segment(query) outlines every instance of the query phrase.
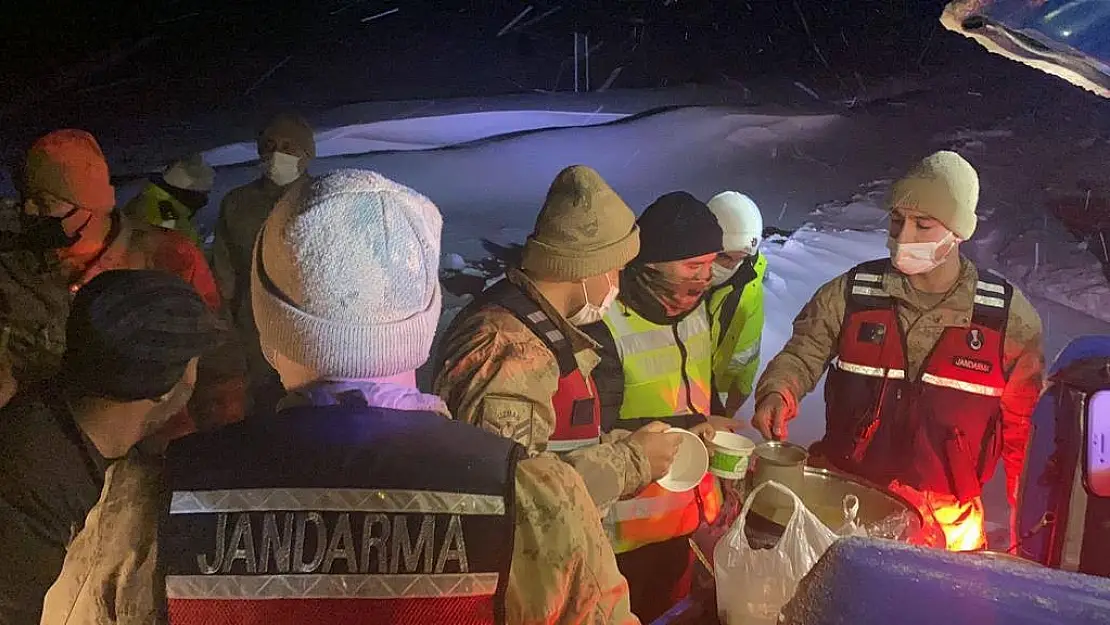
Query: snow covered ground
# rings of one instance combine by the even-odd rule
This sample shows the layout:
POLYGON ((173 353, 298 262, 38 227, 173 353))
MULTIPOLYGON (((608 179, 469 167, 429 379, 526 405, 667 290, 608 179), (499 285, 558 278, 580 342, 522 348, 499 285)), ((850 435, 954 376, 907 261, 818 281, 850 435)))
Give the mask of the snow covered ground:
MULTIPOLYGON (((889 184, 919 158, 938 149, 957 149, 976 165, 982 177, 981 222, 976 238, 963 248, 982 268, 999 271, 1028 293, 1043 317, 1047 360, 1078 335, 1110 333, 1110 292, 1098 261, 1049 214, 1049 203, 1060 194, 1075 194, 1081 179, 1098 178, 1110 153, 1108 105, 1033 72, 984 57, 966 72, 848 104, 813 101, 796 86, 783 91, 753 85, 740 97, 703 90, 632 92, 353 105, 313 114, 321 156, 311 167, 315 174, 346 166, 374 169, 430 196, 445 214, 443 253, 475 261, 485 255, 480 238, 519 243, 528 234, 551 179, 561 168, 577 162, 596 167, 637 212, 662 193, 683 188, 704 199, 724 189, 742 190, 760 203, 767 224, 797 231, 790 239, 768 242, 767 313, 763 352, 770 359, 790 336, 792 318, 821 284, 859 262, 886 255, 886 217, 880 207, 889 184), (737 103, 750 100, 764 103, 758 108, 737 103)), ((215 118, 158 129, 136 127, 103 141, 111 162, 130 174, 153 170, 177 150, 203 148, 218 170, 214 198, 258 175, 249 126, 215 118)), ((820 387, 803 402, 801 414, 791 428, 791 439, 807 444, 823 434, 824 408, 820 387)), ((1000 478, 988 490, 988 511, 994 521, 1006 519, 1000 478)), ((200 216, 201 229, 209 231, 216 214, 214 205, 200 216)), ((450 296, 445 302, 445 320, 466 302, 450 296)), ((140 187, 140 180, 121 186, 121 202, 140 187)))

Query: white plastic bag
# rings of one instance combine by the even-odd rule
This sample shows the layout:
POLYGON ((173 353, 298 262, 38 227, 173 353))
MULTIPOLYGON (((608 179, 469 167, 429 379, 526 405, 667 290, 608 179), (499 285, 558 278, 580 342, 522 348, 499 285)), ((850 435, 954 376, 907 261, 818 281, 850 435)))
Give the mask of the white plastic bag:
POLYGON ((857 521, 859 513, 860 503, 858 497, 852 494, 847 494, 843 500, 843 507, 844 523, 835 533, 839 536, 853 536, 868 537, 868 533, 865 528, 861 527, 857 521))
POLYGON ((722 625, 773 625, 777 623, 779 612, 794 594, 798 583, 837 538, 836 534, 821 522, 790 489, 773 481, 768 481, 754 489, 747 498, 739 517, 714 550, 714 565, 719 619, 722 625), (755 498, 766 487, 775 488, 793 499, 794 509, 779 543, 774 548, 758 550, 751 547, 745 535, 746 520, 755 498))

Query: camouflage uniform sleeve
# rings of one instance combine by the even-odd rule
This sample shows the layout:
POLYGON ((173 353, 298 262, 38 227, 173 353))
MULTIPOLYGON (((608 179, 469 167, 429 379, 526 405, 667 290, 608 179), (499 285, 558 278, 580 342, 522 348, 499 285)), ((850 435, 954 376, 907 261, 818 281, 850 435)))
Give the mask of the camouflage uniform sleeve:
POLYGON ((1006 476, 1007 492, 1011 506, 1016 500, 1017 489, 1025 463, 1026 452, 1031 432, 1031 416, 1043 388, 1044 370, 1044 360, 1041 319, 1025 295, 1015 289, 1007 324, 1004 364, 1008 378, 1001 400, 1002 408, 1002 420, 1003 460, 1006 476))
MULTIPOLYGON (((558 365, 545 344, 515 318, 498 312, 480 312, 462 323, 443 341, 443 368, 436 379, 435 392, 443 398, 453 416, 524 445, 532 457, 546 452, 547 444, 555 428, 555 414, 551 399, 558 387, 558 365)), ((620 498, 636 493, 650 482, 650 469, 643 448, 631 441, 615 441, 559 455, 579 471, 598 507, 604 509, 620 498)))
POLYGON ((600 519, 581 479, 573 469, 550 456, 524 460, 518 465, 516 481, 516 524, 514 550, 507 592, 507 622, 525 625, 545 625, 555 623, 634 625, 639 622, 630 610, 627 582, 618 570, 613 551, 601 525, 600 519))
POLYGON ((563 454, 562 458, 576 469, 582 477, 594 502, 603 513, 617 500, 634 495, 651 483, 650 465, 643 447, 626 436, 622 437, 615 437, 610 433, 607 440, 599 444, 563 454))
POLYGON ((115 463, 109 471, 101 499, 89 514, 86 526, 70 545, 60 574, 43 601, 42 625, 92 625, 110 621, 122 625, 143 625, 165 622, 164 580, 157 565, 156 549, 157 529, 162 508, 168 509, 167 494, 163 486, 160 460, 133 452, 128 457, 115 463))
POLYGON ((798 402, 816 386, 831 359, 835 355, 841 327, 845 313, 844 291, 848 275, 842 274, 821 287, 794 320, 792 335, 780 353, 771 360, 759 381, 756 390, 757 403, 772 393, 781 394, 788 404, 795 408, 798 402))
POLYGON ((551 399, 558 386, 557 366, 545 346, 521 324, 496 313, 478 313, 458 326, 442 343, 443 366, 435 381, 435 392, 443 399, 454 418, 462 420, 524 445, 532 455, 543 449, 554 427, 551 399))

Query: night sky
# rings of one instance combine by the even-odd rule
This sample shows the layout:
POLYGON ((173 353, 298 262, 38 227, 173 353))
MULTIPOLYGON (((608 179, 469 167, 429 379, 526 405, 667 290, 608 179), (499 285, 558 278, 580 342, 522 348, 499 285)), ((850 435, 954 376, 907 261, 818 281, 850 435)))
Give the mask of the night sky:
POLYGON ((196 115, 250 109, 262 116, 278 109, 323 110, 353 102, 457 97, 573 90, 572 37, 576 30, 590 35, 593 88, 621 67, 615 88, 647 88, 688 84, 723 84, 769 76, 821 85, 849 94, 865 78, 889 76, 948 63, 956 37, 945 33, 938 23, 944 0, 680 0, 668 6, 661 0, 545 0, 537 2, 494 0, 101 0, 95 3, 78 0, 7 0, 0 30, 0 80, 8 97, 0 100, 0 140, 9 152, 42 132, 68 124, 97 130, 104 119, 193 119, 196 115), (497 33, 528 5, 534 7, 522 23, 543 19, 498 38, 497 33))

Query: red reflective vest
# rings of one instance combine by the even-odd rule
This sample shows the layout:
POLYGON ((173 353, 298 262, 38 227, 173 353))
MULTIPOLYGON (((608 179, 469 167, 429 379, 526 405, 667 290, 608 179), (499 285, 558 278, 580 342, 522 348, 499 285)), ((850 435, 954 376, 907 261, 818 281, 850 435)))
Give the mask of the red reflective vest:
POLYGON ((547 451, 562 453, 599 443, 601 430, 601 408, 596 386, 591 376, 583 375, 578 365, 573 348, 567 338, 550 317, 519 287, 506 278, 489 288, 459 315, 459 319, 490 304, 502 306, 516 317, 549 348, 559 367, 559 384, 551 399, 556 418, 555 426, 546 446, 547 451))
POLYGON ((837 467, 884 485, 895 479, 918 490, 951 495, 964 502, 977 497, 993 473, 1001 454, 1001 396, 1007 380, 1002 358, 1006 324, 1013 287, 1003 280, 981 276, 976 288, 974 309, 969 327, 947 327, 914 379, 906 379, 906 340, 899 324, 895 300, 882 290, 882 278, 891 265, 887 259, 862 264, 851 271, 846 292, 847 308, 840 334, 837 355, 829 369, 826 382, 827 432, 817 448, 837 467))

